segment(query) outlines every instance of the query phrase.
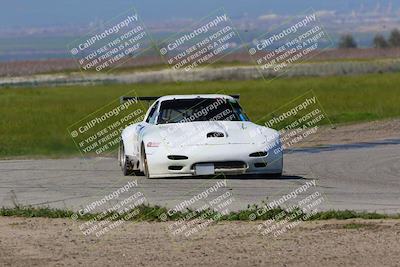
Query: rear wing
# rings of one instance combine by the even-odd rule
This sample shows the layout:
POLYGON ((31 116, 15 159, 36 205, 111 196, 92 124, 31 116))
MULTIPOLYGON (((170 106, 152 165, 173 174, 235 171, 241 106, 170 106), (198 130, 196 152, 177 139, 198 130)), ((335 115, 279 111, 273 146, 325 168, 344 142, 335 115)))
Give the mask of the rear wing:
POLYGON ((159 96, 146 96, 142 97, 130 96, 124 96, 120 97, 120 102, 123 103, 130 100, 145 101, 154 101, 161 97, 159 96))
MULTIPOLYGON (((120 103, 123 103, 130 100, 145 101, 150 101, 148 102, 155 101, 162 96, 144 96, 140 97, 130 96, 122 96, 120 99, 120 103)), ((232 94, 234 95, 229 95, 239 101, 240 99, 240 94, 232 94)))

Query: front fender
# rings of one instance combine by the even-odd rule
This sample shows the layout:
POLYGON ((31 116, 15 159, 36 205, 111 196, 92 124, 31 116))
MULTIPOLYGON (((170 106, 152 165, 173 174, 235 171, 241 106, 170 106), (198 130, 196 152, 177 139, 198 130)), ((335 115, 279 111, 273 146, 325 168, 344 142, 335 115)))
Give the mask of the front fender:
POLYGON ((138 132, 138 127, 140 127, 140 124, 132 124, 124 129, 121 134, 121 138, 124 146, 125 151, 125 155, 134 157, 138 156, 140 146, 138 147, 138 137, 139 130, 138 132))

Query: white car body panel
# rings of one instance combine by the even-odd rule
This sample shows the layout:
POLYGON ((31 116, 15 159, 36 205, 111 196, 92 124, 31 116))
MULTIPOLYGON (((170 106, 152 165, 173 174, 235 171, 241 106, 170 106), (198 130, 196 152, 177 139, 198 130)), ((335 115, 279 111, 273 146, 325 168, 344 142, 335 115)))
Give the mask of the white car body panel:
MULTIPOLYGON (((199 121, 164 124, 152 124, 144 121, 129 126, 122 131, 122 138, 125 154, 131 163, 134 169, 143 171, 144 152, 146 157, 148 169, 148 177, 173 177, 198 175, 196 171, 196 164, 212 164, 216 174, 222 173, 227 175, 250 174, 281 174, 283 167, 283 155, 278 131, 246 121, 199 121), (188 157, 186 159, 168 159, 171 155, 188 157), (256 152, 267 152, 268 155, 248 156, 256 152), (216 132, 223 137, 212 136, 216 132), (173 169, 183 167, 180 169, 173 169)), ((224 95, 179 95, 161 97, 150 107, 145 117, 145 121, 153 105, 160 103, 165 100, 188 98, 222 98, 234 100, 232 97, 224 95)))

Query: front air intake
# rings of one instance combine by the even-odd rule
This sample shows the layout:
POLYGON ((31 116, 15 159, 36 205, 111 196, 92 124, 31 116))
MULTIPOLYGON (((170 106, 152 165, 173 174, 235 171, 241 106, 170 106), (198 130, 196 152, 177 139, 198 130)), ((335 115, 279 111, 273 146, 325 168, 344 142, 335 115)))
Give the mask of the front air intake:
POLYGON ((267 163, 265 162, 259 162, 261 163, 256 163, 253 165, 257 168, 260 168, 267 167, 267 163))
POLYGON ((260 152, 256 152, 249 154, 249 157, 263 157, 268 155, 268 153, 264 151, 258 151, 260 152))
POLYGON ((175 171, 182 170, 183 166, 168 166, 168 169, 171 170, 175 171))

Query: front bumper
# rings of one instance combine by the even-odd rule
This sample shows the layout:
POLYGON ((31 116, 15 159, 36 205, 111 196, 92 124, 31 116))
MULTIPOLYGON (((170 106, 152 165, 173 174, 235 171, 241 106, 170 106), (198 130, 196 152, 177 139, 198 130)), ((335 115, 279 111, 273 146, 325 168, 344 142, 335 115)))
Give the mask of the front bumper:
POLYGON ((218 144, 216 145, 195 145, 177 148, 160 147, 147 149, 146 153, 149 170, 149 177, 169 177, 192 176, 197 175, 195 168, 195 164, 215 163, 215 174, 237 175, 246 174, 274 174, 281 173, 283 168, 283 154, 279 146, 267 151, 262 147, 252 144, 218 144), (182 155, 187 156, 187 159, 172 160, 167 157, 170 155, 182 155), (250 157, 251 153, 262 151, 269 153, 265 156, 250 157))

